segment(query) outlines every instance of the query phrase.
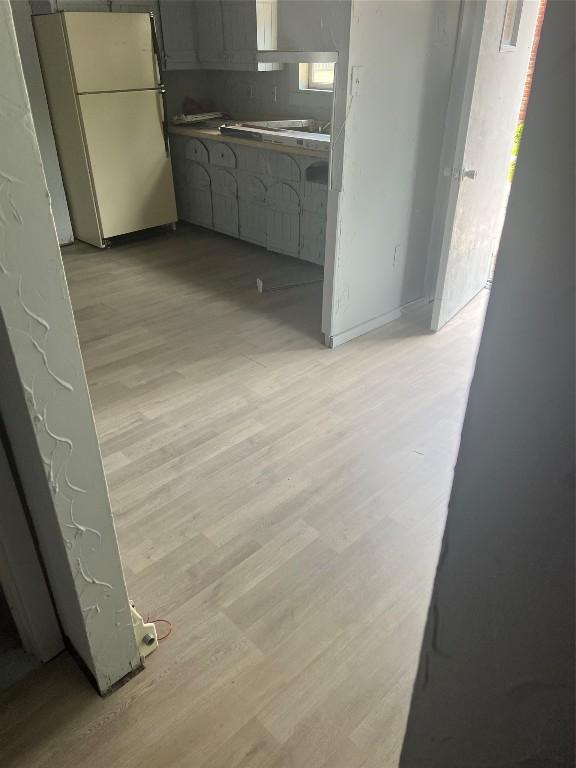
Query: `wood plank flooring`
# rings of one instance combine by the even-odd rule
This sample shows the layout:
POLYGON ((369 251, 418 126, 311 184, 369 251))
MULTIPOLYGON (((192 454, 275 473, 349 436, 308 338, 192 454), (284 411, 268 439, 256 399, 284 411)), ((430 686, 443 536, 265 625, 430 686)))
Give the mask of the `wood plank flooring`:
POLYGON ((487 297, 482 294, 436 336, 424 332, 417 317, 407 317, 331 352, 320 344, 321 284, 261 295, 256 292, 256 275, 286 260, 224 236, 185 227, 176 233, 129 242, 105 252, 79 244, 63 252, 92 397, 130 595, 144 615, 169 618, 174 632, 149 659, 145 671, 109 698, 99 699, 69 657, 64 654, 0 696, 0 764, 30 768, 176 767, 199 768, 392 768, 397 763, 439 546, 465 403, 487 297))

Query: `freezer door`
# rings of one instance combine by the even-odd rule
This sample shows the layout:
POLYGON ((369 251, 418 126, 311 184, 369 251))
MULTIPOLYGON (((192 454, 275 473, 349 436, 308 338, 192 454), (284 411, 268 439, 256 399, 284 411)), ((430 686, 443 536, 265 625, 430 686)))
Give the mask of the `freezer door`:
POLYGON ((63 17, 77 93, 136 90, 156 87, 159 81, 157 64, 153 48, 150 17, 145 13, 64 12, 63 17))
POLYGON ((79 102, 81 115, 103 234, 105 238, 176 221, 177 217, 170 159, 166 154, 162 128, 163 117, 161 96, 158 91, 131 91, 125 92, 80 95, 79 102))

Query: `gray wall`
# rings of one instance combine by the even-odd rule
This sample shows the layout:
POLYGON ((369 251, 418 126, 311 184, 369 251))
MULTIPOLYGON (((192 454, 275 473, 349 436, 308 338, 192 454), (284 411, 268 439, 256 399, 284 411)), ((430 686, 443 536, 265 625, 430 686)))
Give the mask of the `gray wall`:
POLYGON ((353 0, 351 13, 346 133, 345 140, 337 142, 334 152, 335 164, 343 157, 342 189, 337 215, 331 325, 325 321, 324 330, 337 343, 385 322, 400 306, 423 296, 428 245, 459 14, 459 2, 398 2, 353 0), (353 72, 360 74, 358 86, 351 86, 353 72))
POLYGON ((138 653, 80 351, 46 187, 46 183, 27 96, 9 3, 0 1, 0 102, 2 106, 2 137, 0 153, 0 410, 17 466, 64 631, 104 691, 141 664, 138 653))
POLYGON ((501 242, 495 277, 466 414, 443 545, 436 578, 401 761, 402 768, 474 768, 482 766, 549 768, 573 767, 574 601, 574 127, 574 4, 552 0, 548 4, 522 143, 501 242))
POLYGON ((43 163, 49 195, 59 243, 63 245, 73 242, 74 238, 54 138, 42 77, 31 19, 31 10, 28 0, 11 0, 12 9, 21 59, 37 137, 43 163))

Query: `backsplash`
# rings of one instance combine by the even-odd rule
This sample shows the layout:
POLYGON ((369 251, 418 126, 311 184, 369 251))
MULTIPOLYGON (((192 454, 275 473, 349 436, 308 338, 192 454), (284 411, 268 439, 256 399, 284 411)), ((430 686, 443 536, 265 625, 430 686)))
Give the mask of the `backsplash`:
POLYGON ((164 73, 164 80, 167 87, 168 109, 170 117, 181 111, 183 99, 188 96, 198 101, 212 101, 215 109, 241 117, 260 118, 314 118, 325 124, 331 119, 332 106, 330 98, 321 93, 317 100, 313 96, 309 104, 292 104, 290 98, 291 73, 288 64, 283 70, 270 72, 206 71, 172 71, 164 73))

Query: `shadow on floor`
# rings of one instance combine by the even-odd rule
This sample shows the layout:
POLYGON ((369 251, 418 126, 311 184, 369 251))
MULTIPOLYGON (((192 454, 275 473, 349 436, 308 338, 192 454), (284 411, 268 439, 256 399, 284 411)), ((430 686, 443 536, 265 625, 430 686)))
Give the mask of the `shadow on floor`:
POLYGON ((321 321, 322 312, 323 268, 296 258, 271 252, 262 247, 182 222, 176 231, 155 230, 115 239, 112 249, 101 250, 80 242, 63 249, 64 262, 68 272, 76 259, 101 261, 105 259, 119 265, 130 265, 132 271, 140 269, 158 273, 159 281, 170 279, 189 286, 191 295, 211 293, 215 301, 221 300, 232 301, 255 315, 268 317, 275 322, 292 328, 304 337, 322 344, 321 321), (292 283, 309 283, 258 294, 256 280, 264 277, 265 288, 292 283))

